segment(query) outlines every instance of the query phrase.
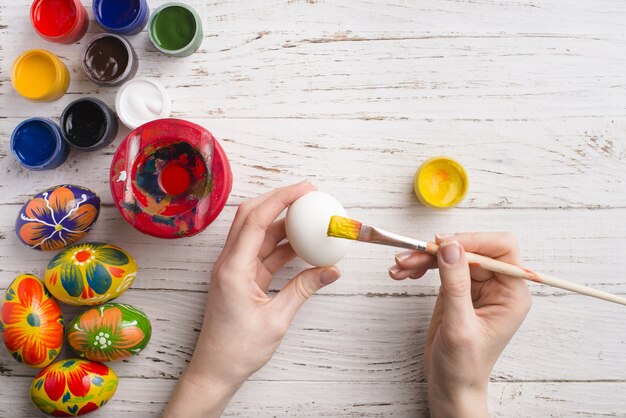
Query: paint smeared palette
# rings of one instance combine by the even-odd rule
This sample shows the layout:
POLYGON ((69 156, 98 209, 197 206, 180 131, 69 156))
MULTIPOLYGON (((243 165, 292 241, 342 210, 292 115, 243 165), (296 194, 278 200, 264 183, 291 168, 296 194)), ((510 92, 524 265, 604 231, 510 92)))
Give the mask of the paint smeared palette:
POLYGON ((129 134, 120 145, 112 162, 110 180, 112 195, 121 214, 128 222, 141 232, 161 238, 177 238, 194 235, 202 231, 218 216, 225 204, 232 187, 232 175, 227 157, 219 144, 208 130, 191 122, 175 119, 161 119, 141 126, 129 134))

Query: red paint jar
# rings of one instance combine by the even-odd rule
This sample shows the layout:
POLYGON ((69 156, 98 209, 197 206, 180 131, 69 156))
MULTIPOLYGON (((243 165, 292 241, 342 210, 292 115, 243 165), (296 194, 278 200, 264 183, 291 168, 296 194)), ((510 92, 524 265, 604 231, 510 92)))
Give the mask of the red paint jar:
POLYGON ((119 146, 112 162, 110 173, 110 184, 112 195, 118 209, 126 221, 141 232, 160 238, 179 238, 195 235, 207 228, 223 209, 232 188, 233 178, 227 156, 219 143, 208 130, 191 122, 170 118, 148 122, 129 133, 119 146))
POLYGON ((46 40, 51 42, 67 44, 75 43, 83 37, 87 30, 89 22, 89 18, 86 9, 79 0, 35 0, 31 7, 31 22, 34 28, 39 35, 46 40))

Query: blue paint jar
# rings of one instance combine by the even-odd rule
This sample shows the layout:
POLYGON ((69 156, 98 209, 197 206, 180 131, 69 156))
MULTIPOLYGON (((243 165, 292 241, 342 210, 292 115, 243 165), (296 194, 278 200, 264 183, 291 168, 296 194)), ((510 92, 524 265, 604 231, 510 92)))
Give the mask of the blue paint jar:
POLYGON ((62 164, 66 159, 69 153, 69 149, 64 141, 60 127, 50 119, 42 118, 31 118, 21 122, 13 131, 10 144, 12 153, 21 165, 31 170, 43 170, 56 168, 62 164))
POLYGON ((141 32, 148 22, 149 14, 149 7, 146 0, 93 0, 93 12, 96 21, 105 31, 120 35, 132 35, 141 32))

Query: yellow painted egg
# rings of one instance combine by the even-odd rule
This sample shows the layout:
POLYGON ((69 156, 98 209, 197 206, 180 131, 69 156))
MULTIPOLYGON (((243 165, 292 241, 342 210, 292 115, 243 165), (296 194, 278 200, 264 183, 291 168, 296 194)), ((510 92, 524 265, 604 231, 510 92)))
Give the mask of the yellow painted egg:
POLYGON ((80 306, 101 304, 118 297, 130 287, 135 279, 137 272, 137 265, 132 256, 122 249, 112 244, 100 243, 81 243, 65 248, 50 261, 45 272, 45 285, 52 295, 59 300, 70 305, 80 306))
POLYGON ((40 371, 31 384, 30 396, 33 403, 44 413, 54 416, 80 416, 96 410, 102 407, 113 397, 118 385, 118 377, 109 367, 103 364, 86 360, 76 359, 66 359, 52 364, 40 371))
POLYGON ((58 355, 63 345, 64 330, 62 313, 57 303, 46 289, 43 282, 35 276, 28 274, 21 274, 13 281, 6 291, 0 309, 0 325, 3 340, 8 350, 17 361, 36 368, 43 368, 50 364, 58 355))

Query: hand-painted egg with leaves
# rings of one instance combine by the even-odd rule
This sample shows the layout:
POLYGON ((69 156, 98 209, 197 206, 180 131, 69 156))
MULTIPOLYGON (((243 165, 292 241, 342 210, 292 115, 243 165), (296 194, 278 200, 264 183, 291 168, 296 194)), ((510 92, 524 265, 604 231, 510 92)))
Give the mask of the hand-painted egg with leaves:
POLYGON ((17 361, 36 368, 43 368, 50 364, 58 355, 63 345, 64 329, 63 317, 59 306, 46 289, 43 282, 35 276, 28 274, 21 274, 10 285, 6 291, 0 309, 0 325, 3 340, 8 350, 17 361))
POLYGON ((31 384, 30 396, 33 403, 44 413, 54 416, 80 416, 96 410, 102 407, 113 397, 118 385, 118 377, 109 367, 103 364, 80 359, 66 359, 52 364, 40 371, 31 384))
POLYGON ((87 188, 73 185, 59 185, 46 190, 33 196, 20 210, 15 225, 15 230, 18 237, 24 244, 34 249, 47 251, 52 250, 59 250, 78 241, 90 230, 98 218, 101 202, 96 193, 87 188))
POLYGON ((145 348, 151 337, 152 328, 150 321, 144 312, 131 305, 112 303, 94 307, 76 316, 67 329, 67 339, 69 344, 79 356, 95 361, 106 362, 123 360, 137 354, 145 348))
POLYGON ((65 303, 77 306, 101 304, 118 297, 128 289, 135 279, 137 272, 137 266, 132 256, 122 249, 112 244, 102 243, 79 243, 66 248, 56 255, 49 263, 45 272, 45 283, 47 288, 54 297, 65 303))

